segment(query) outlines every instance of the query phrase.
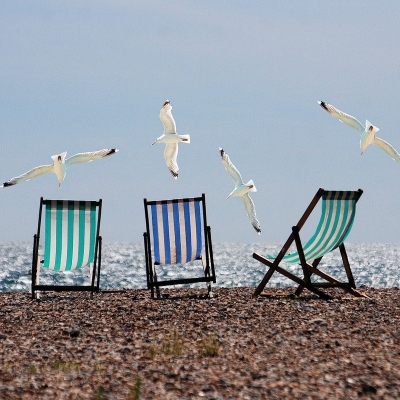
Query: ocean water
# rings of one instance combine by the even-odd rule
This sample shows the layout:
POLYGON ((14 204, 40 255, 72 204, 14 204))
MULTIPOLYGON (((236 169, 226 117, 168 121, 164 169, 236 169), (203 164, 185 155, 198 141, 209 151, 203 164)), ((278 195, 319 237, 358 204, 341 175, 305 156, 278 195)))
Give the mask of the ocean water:
MULTIPOLYGON (((275 253, 281 248, 280 244, 214 243, 213 248, 217 282, 214 286, 219 287, 257 286, 263 277, 267 268, 252 258, 253 251, 260 254, 275 253)), ((358 287, 363 285, 378 288, 388 288, 400 285, 400 271, 399 267, 400 251, 400 245, 396 244, 372 243, 346 244, 349 261, 358 287)), ((119 243, 103 243, 100 288, 105 289, 137 289, 146 287, 145 261, 143 244, 117 242, 119 243)), ((0 243, 0 292, 12 291, 19 292, 31 291, 31 283, 32 243, 14 242, 16 243, 0 243)), ((40 282, 44 284, 86 284, 89 280, 89 268, 63 273, 41 270, 40 282)), ((321 269, 341 280, 346 279, 339 251, 335 250, 324 257, 320 265, 321 269)), ((197 263, 185 266, 159 269, 158 273, 159 279, 185 277, 202 274, 202 268, 197 263)), ((268 286, 277 287, 294 286, 293 282, 275 272, 268 286)), ((291 265, 290 270, 301 275, 301 270, 299 266, 291 265)), ((189 285, 193 287, 202 287, 205 283, 189 285)))

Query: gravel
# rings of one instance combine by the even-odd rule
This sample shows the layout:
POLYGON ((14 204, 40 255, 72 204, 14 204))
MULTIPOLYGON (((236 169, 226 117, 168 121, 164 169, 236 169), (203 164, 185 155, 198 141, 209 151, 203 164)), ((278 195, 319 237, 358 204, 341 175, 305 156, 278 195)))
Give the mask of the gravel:
POLYGON ((0 399, 361 399, 400 399, 400 292, 399 288, 383 289, 361 288, 371 299, 356 299, 337 289, 330 290, 334 300, 322 300, 305 291, 300 298, 292 297, 293 289, 268 289, 270 295, 252 298, 253 288, 216 288, 212 299, 205 298, 206 289, 163 289, 168 296, 160 300, 152 300, 148 290, 133 290, 97 293, 91 301, 87 293, 64 292, 43 294, 40 300, 31 300, 29 293, 0 293, 0 399))

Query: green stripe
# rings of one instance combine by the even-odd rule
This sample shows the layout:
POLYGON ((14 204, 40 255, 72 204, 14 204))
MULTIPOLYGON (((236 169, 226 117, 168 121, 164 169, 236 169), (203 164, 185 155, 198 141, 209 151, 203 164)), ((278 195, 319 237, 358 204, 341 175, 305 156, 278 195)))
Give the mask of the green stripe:
MULTIPOLYGON (((315 259, 323 255, 337 247, 342 243, 348 235, 354 222, 356 201, 355 199, 349 200, 354 194, 354 192, 339 192, 329 192, 322 201, 322 211, 320 220, 317 228, 314 234, 303 248, 306 259, 310 260, 315 259), (351 204, 353 206, 351 214, 349 216, 349 208, 351 204), (342 215, 343 219, 339 227, 339 220, 342 215), (321 233, 323 223, 326 222, 325 227, 321 233), (335 194, 338 194, 338 198, 334 200, 335 194), (336 205, 336 212, 332 211, 336 205), (330 223, 334 223, 330 229, 330 223), (330 233, 328 237, 328 230, 330 233), (320 237, 317 241, 318 235, 320 237)), ((299 263, 298 251, 283 257, 283 261, 291 263, 299 263)), ((268 258, 272 259, 276 258, 276 255, 267 255, 268 258)))
POLYGON ((57 201, 56 212, 56 244, 55 265, 54 270, 59 270, 60 268, 61 263, 62 247, 62 228, 63 206, 62 201, 57 201))
POLYGON ((43 267, 45 268, 49 268, 50 264, 50 260, 51 232, 51 204, 47 204, 45 208, 45 241, 44 256, 44 260, 43 267))
POLYGON ((96 227, 96 222, 95 205, 91 201, 90 206, 90 233, 89 231, 90 236, 89 241, 90 239, 89 247, 89 251, 88 264, 92 263, 94 260, 95 237, 96 227))
POLYGON ((328 216, 326 222, 325 227, 319 240, 315 243, 311 243, 312 250, 307 251, 306 259, 312 254, 312 252, 319 248, 318 253, 324 253, 329 251, 329 246, 327 249, 327 245, 332 237, 332 235, 334 232, 334 228, 330 229, 330 225, 333 218, 334 220, 333 228, 337 225, 337 220, 340 214, 340 208, 336 208, 335 214, 333 210, 335 203, 337 206, 337 200, 327 200, 322 202, 328 204, 328 216), (330 230, 331 234, 330 233, 329 237, 327 232, 330 230))
POLYGON ((95 247, 97 231, 97 209, 96 202, 79 201, 75 209, 75 201, 70 201, 54 200, 45 204, 45 229, 44 260, 43 267, 58 270, 62 269, 69 270, 84 266, 85 242, 88 244, 87 254, 89 255, 88 261, 85 265, 93 263, 95 255, 95 247), (76 263, 73 263, 74 255, 74 232, 79 229, 77 240, 78 240, 76 252, 77 252, 76 263), (75 216, 78 216, 78 224, 74 225, 75 216), (66 228, 66 237, 63 237, 63 227, 66 228), (64 254, 65 260, 65 265, 61 262, 64 254), (52 222, 56 230, 52 231, 52 222), (88 217, 88 224, 86 227, 86 217, 88 217), (67 223, 67 227, 63 226, 67 223), (52 264, 50 260, 54 260, 52 264))
POLYGON ((79 237, 78 256, 76 269, 82 267, 84 254, 85 236, 85 210, 86 202, 81 201, 80 203, 79 201, 79 237))
POLYGON ((351 230, 354 222, 356 209, 356 202, 357 201, 353 200, 350 202, 349 200, 349 204, 352 204, 352 209, 350 219, 349 217, 349 222, 341 234, 343 236, 338 238, 339 241, 335 247, 337 247, 341 245, 347 237, 351 230))

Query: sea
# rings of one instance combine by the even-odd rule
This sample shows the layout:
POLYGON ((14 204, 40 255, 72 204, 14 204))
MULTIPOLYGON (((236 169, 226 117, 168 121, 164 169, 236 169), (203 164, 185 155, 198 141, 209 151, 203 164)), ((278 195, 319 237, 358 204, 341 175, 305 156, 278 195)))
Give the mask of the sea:
MULTIPOLYGON (((213 287, 256 287, 266 273, 267 267, 252 258, 254 252, 262 255, 280 252, 281 244, 239 243, 213 243, 214 262, 217 280, 213 287)), ((345 245, 357 287, 391 288, 400 286, 400 271, 399 267, 400 245, 383 243, 359 243, 345 245)), ((100 282, 100 289, 146 289, 145 257, 143 244, 120 242, 115 243, 103 243, 100 282)), ((18 242, 0 243, 0 292, 29 292, 31 287, 32 243, 18 242)), ((51 284, 80 285, 89 282, 89 268, 62 273, 44 270, 42 267, 40 277, 40 284, 51 284)), ((160 267, 157 273, 160 280, 182 278, 202 275, 202 266, 194 262, 183 266, 160 267)), ((321 269, 340 280, 346 279, 339 250, 335 250, 325 256, 320 264, 321 269)), ((275 272, 269 283, 269 287, 281 287, 294 286, 293 282, 275 272)), ((301 276, 301 268, 297 265, 286 265, 290 271, 301 276)), ((201 287, 206 284, 181 285, 176 287, 201 287)))

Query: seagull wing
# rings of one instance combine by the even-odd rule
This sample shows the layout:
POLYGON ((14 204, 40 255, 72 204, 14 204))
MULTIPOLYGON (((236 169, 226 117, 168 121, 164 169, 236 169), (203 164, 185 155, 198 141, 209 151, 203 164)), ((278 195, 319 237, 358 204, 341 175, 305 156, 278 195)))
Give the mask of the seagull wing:
POLYGON ((238 186, 243 183, 241 175, 237 169, 230 160, 229 156, 225 152, 224 150, 220 148, 220 151, 222 162, 227 172, 230 174, 234 181, 236 186, 238 186))
POLYGON ((178 175, 178 170, 179 170, 177 162, 178 148, 178 144, 176 143, 166 143, 165 149, 164 152, 164 156, 167 166, 171 173, 174 178, 177 179, 178 175))
POLYGON ((65 165, 68 167, 73 164, 89 162, 98 159, 100 159, 118 152, 118 149, 104 149, 99 151, 80 153, 76 154, 65 160, 65 165))
POLYGON ((387 142, 386 141, 375 136, 373 143, 375 145, 379 147, 387 153, 391 158, 399 163, 400 163, 400 154, 387 142))
POLYGON ((2 187, 12 186, 13 185, 18 184, 36 177, 43 174, 50 173, 54 172, 53 165, 53 164, 49 165, 45 165, 36 167, 29 171, 19 176, 15 177, 4 183, 3 183, 2 187))
POLYGON ((254 204, 251 198, 247 192, 245 195, 241 196, 243 201, 248 215, 254 228, 257 232, 259 235, 261 231, 260 224, 256 216, 256 213, 254 204))
POLYGON ((361 133, 364 132, 365 128, 357 119, 350 115, 339 110, 333 106, 329 104, 322 101, 318 101, 321 107, 331 114, 333 116, 340 120, 342 122, 352 127, 361 133))
POLYGON ((160 111, 160 118, 163 124, 164 128, 164 134, 168 133, 172 134, 176 133, 176 125, 171 111, 172 107, 169 101, 167 100, 162 107, 160 111))

